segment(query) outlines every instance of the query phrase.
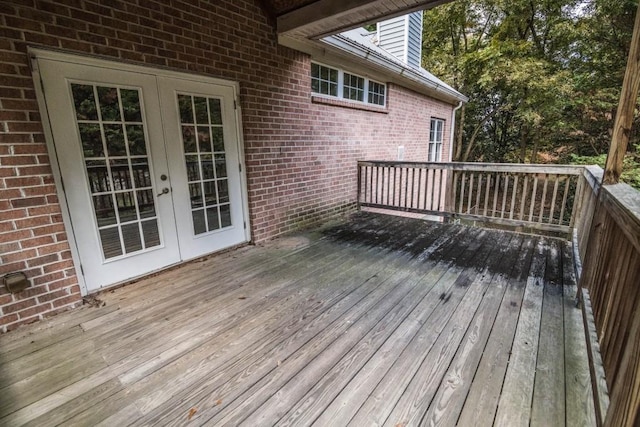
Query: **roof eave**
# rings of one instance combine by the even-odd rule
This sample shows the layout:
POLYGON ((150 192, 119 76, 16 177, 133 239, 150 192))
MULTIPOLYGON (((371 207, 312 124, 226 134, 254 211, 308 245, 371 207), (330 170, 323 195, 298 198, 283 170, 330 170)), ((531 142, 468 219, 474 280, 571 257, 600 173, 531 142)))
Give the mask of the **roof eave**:
POLYGON ((431 92, 435 92, 441 95, 447 99, 456 102, 468 102, 468 97, 449 87, 422 75, 412 68, 401 64, 374 50, 361 45, 339 34, 323 38, 321 41, 333 47, 347 52, 350 54, 374 64, 399 77, 422 85, 431 92))
POLYGON ((468 102, 468 98, 462 94, 448 87, 427 79, 408 66, 404 66, 393 60, 373 50, 352 41, 340 35, 330 36, 322 40, 312 40, 279 35, 279 44, 306 53, 316 60, 340 67, 355 65, 363 69, 374 71, 379 77, 385 77, 385 81, 390 82, 453 105, 463 102, 468 102))

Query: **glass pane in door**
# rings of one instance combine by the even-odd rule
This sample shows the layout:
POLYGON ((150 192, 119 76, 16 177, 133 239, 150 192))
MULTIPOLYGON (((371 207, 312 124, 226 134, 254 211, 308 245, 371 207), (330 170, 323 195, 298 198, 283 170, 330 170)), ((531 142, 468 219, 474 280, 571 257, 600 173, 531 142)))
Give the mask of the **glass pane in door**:
POLYGON ((228 195, 227 170, 223 131, 222 109, 220 99, 211 97, 198 96, 187 94, 178 94, 178 104, 181 128, 182 145, 188 180, 188 189, 191 201, 191 214, 193 222, 193 231, 195 235, 203 234, 231 226, 231 208, 228 195))
POLYGON ((92 198, 93 214, 97 226, 104 260, 141 252, 162 245, 157 223, 157 212, 152 183, 147 139, 138 89, 76 83, 72 83, 71 87, 74 103, 76 122, 83 151, 84 164, 92 198))

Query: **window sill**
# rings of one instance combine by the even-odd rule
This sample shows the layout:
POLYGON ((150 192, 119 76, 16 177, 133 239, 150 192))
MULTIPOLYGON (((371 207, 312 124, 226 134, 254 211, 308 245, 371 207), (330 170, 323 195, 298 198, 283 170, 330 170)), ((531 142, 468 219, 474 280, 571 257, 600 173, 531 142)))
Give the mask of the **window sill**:
POLYGON ((328 105, 347 108, 365 111, 380 113, 384 114, 388 114, 389 112, 387 108, 383 106, 379 106, 346 100, 345 99, 333 98, 316 95, 312 95, 311 98, 312 103, 328 105))

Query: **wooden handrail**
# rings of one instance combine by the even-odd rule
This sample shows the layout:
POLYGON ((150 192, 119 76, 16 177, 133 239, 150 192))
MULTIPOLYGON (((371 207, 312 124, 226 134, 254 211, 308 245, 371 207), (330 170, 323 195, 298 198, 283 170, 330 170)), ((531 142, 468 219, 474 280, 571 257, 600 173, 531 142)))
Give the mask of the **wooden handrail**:
POLYGON ((358 161, 358 207, 369 207, 432 215, 514 227, 523 227, 552 232, 569 233, 573 223, 573 204, 575 189, 584 167, 579 166, 478 163, 451 163, 384 161, 358 161))
POLYGON ((438 169, 449 170, 470 171, 530 173, 543 173, 573 175, 582 175, 585 166, 561 165, 546 165, 542 164, 492 163, 458 162, 415 162, 393 161, 369 161, 358 161, 359 166, 407 167, 413 167, 427 169, 438 169))
POLYGON ((584 267, 580 276, 580 296, 582 300, 585 319, 592 319, 597 333, 597 341, 587 339, 590 352, 590 365, 596 402, 596 414, 599 425, 612 426, 636 426, 640 420, 640 192, 625 184, 599 186, 603 170, 585 169, 581 206, 574 239, 577 244, 578 259, 584 267))

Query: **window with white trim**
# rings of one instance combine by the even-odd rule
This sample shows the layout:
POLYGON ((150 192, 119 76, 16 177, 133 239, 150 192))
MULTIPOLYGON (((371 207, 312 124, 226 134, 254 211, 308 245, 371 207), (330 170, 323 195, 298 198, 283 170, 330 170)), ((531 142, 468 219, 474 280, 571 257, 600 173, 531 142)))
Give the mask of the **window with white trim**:
POLYGON ((311 65, 311 87, 312 93, 353 101, 382 106, 386 106, 386 85, 346 71, 312 62, 311 65))
POLYGON ((369 81, 368 99, 368 103, 373 104, 384 106, 385 104, 386 89, 386 85, 372 81, 369 81))
POLYGON ((430 122, 430 129, 428 149, 428 162, 440 162, 442 155, 443 136, 444 130, 444 120, 440 119, 432 118, 430 122))
POLYGON ((339 74, 338 70, 314 63, 311 63, 311 78, 312 90, 313 92, 336 97, 338 96, 338 82, 339 74))
POLYGON ((353 100, 364 102, 364 93, 365 79, 361 77, 351 74, 345 72, 343 75, 343 98, 353 100))

